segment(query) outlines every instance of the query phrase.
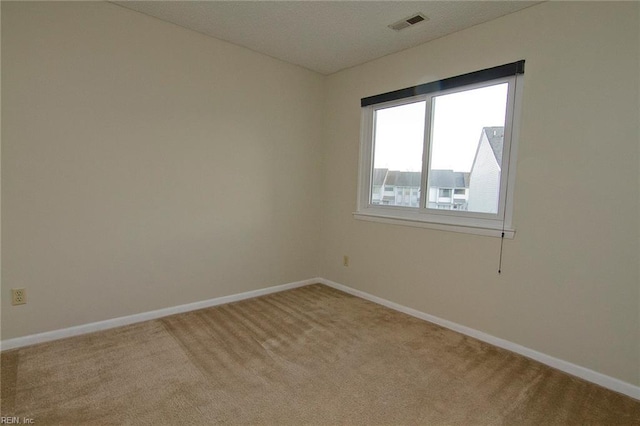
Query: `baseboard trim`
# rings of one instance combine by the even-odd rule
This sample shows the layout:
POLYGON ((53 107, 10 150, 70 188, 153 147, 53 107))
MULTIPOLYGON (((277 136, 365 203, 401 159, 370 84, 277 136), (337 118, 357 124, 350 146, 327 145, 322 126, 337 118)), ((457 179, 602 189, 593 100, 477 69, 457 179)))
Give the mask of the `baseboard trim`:
POLYGON ((322 278, 317 278, 317 282, 361 298, 409 315, 441 326, 532 359, 559 370, 609 389, 631 397, 640 401, 640 387, 572 363, 554 357, 517 344, 491 335, 438 317, 407 307, 350 287, 322 278))
POLYGON ((344 285, 322 278, 314 278, 304 280, 192 303, 97 322, 0 341, 0 351, 8 350, 85 334, 163 317, 271 294, 316 283, 320 283, 347 293, 412 316, 441 326, 532 359, 572 375, 636 399, 640 401, 640 387, 586 368, 465 326, 428 314, 344 285))
POLYGON ((85 334, 163 317, 243 300, 317 283, 320 279, 308 279, 246 292, 211 299, 142 313, 96 322, 15 338, 0 341, 0 351, 8 350, 85 334))

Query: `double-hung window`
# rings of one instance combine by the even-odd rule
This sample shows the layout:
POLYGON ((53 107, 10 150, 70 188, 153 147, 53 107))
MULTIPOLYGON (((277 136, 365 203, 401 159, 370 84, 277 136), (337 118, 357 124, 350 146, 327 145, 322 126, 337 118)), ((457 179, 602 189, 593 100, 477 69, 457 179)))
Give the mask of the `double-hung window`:
POLYGON ((516 140, 524 61, 517 62, 361 99, 362 117, 358 208, 354 215, 359 219, 426 227, 485 235, 513 237, 512 218, 516 140), (397 195, 404 192, 414 195, 413 199, 397 195))

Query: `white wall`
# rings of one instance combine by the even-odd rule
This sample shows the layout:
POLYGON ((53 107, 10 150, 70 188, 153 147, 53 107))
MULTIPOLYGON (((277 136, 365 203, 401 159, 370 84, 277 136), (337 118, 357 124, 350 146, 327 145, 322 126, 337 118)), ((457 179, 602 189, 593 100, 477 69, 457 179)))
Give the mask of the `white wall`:
POLYGON ((2 195, 3 200, 2 340, 251 290, 317 276, 320 201, 317 195, 321 174, 319 158, 323 76, 105 2, 2 3, 2 195), (27 288, 28 305, 10 307, 12 287, 27 288))
POLYGON ((548 2, 328 77, 327 91, 327 136, 325 142, 325 212, 323 225, 324 277, 401 304, 446 319, 638 385, 640 381, 639 272, 639 184, 639 4, 633 3, 548 2), (514 224, 517 231, 515 240, 505 240, 502 275, 497 275, 500 240, 493 238, 355 220, 359 136, 360 98, 518 60, 526 59, 525 81, 515 196, 514 224), (350 267, 342 266, 342 255, 350 255, 350 267))

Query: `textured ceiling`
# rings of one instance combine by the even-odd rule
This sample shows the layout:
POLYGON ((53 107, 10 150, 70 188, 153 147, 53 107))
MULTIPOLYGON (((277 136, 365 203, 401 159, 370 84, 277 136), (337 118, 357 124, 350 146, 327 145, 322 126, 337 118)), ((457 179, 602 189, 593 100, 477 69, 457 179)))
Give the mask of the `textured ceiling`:
POLYGON ((540 2, 517 1, 291 1, 125 1, 113 3, 265 54, 327 75, 405 49, 531 6, 540 2), (429 20, 398 32, 386 26, 421 11, 429 20))

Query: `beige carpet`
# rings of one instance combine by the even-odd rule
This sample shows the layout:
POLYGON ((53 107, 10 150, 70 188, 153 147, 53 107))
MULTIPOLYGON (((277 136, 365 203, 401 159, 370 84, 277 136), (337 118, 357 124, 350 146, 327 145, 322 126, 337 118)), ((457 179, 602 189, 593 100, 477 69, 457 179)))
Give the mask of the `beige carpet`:
POLYGON ((450 424, 471 425, 494 424, 616 424, 640 424, 640 402, 570 376, 520 356, 321 285, 313 285, 276 294, 115 329, 19 349, 2 353, 2 416, 30 417, 39 425, 126 424, 134 425, 241 424, 450 424))

